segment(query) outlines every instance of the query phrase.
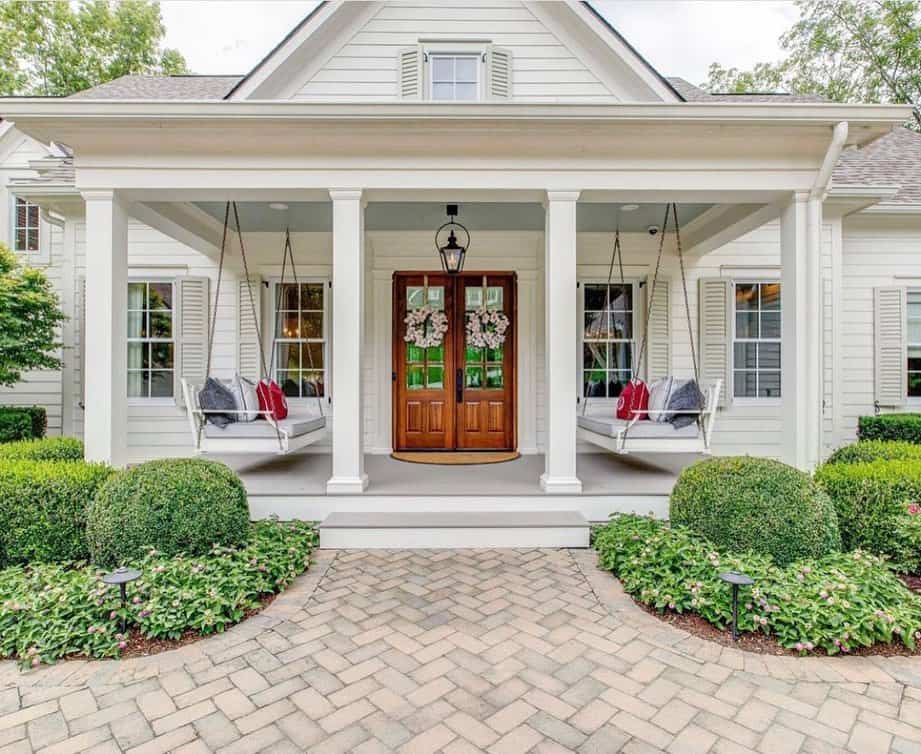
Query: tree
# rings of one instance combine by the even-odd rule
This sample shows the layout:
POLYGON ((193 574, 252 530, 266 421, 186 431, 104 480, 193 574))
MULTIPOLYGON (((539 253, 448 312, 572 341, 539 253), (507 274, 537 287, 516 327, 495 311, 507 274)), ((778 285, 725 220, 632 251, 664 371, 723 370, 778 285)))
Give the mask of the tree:
POLYGON ((147 0, 82 0, 78 5, 65 0, 39 0, 35 2, 20 0, 0 0, 0 94, 66 96, 128 74, 170 74, 187 72, 185 60, 177 50, 162 48, 161 42, 165 32, 158 3, 147 0))
POLYGON ((39 270, 22 265, 14 253, 0 243, 0 386, 12 386, 20 380, 23 371, 34 369, 60 369, 61 361, 53 352, 60 346, 56 341, 57 328, 66 318, 60 308, 58 298, 45 275, 39 270))
POLYGON ((711 64, 708 82, 702 86, 712 91, 774 91, 781 89, 794 93, 816 93, 838 102, 888 102, 914 105, 915 127, 921 128, 921 0, 797 0, 800 17, 796 24, 781 37, 781 45, 788 57, 777 63, 759 63, 750 72, 724 68, 717 63, 711 64))

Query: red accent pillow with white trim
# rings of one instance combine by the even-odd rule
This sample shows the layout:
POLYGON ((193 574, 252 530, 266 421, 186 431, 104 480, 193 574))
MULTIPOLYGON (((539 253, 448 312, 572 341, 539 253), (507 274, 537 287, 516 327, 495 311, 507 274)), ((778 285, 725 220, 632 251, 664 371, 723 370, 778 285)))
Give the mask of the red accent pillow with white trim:
POLYGON ((616 411, 616 418, 624 420, 632 420, 638 416, 635 412, 639 411, 639 420, 648 419, 647 411, 649 402, 649 390, 644 382, 638 379, 631 379, 623 389, 618 399, 616 411))
POLYGON ((277 421, 285 419, 288 414, 288 406, 283 392, 279 385, 274 381, 270 380, 260 380, 256 389, 260 411, 267 412, 277 421))

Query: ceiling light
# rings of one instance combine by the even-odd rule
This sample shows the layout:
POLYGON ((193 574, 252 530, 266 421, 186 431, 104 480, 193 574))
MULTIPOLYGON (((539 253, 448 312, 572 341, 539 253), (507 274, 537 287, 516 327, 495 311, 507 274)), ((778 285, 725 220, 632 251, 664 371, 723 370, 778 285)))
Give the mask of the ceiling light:
POLYGON ((271 209, 279 211, 284 211, 288 209, 288 204, 283 203, 279 202, 273 202, 268 205, 271 209))

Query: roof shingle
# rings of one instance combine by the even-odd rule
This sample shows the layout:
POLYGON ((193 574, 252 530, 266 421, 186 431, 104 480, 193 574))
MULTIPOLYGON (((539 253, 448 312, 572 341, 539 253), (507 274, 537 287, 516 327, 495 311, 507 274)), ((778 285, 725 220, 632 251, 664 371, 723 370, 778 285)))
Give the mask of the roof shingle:
POLYGON ((832 185, 899 185, 899 191, 893 199, 887 200, 887 204, 921 204, 921 134, 904 127, 900 127, 860 149, 852 147, 843 153, 833 173, 832 185))
POLYGON ((242 76, 209 76, 187 75, 163 76, 127 75, 114 80, 74 94, 70 98, 91 99, 185 100, 221 100, 240 80, 242 76))

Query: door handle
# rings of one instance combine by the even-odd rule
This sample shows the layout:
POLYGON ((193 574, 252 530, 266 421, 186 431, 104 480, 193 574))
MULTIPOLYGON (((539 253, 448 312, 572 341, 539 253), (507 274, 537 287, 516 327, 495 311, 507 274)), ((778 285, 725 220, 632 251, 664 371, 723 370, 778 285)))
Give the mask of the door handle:
POLYGON ((463 368, 456 368, 456 400, 458 404, 463 402, 463 368))

